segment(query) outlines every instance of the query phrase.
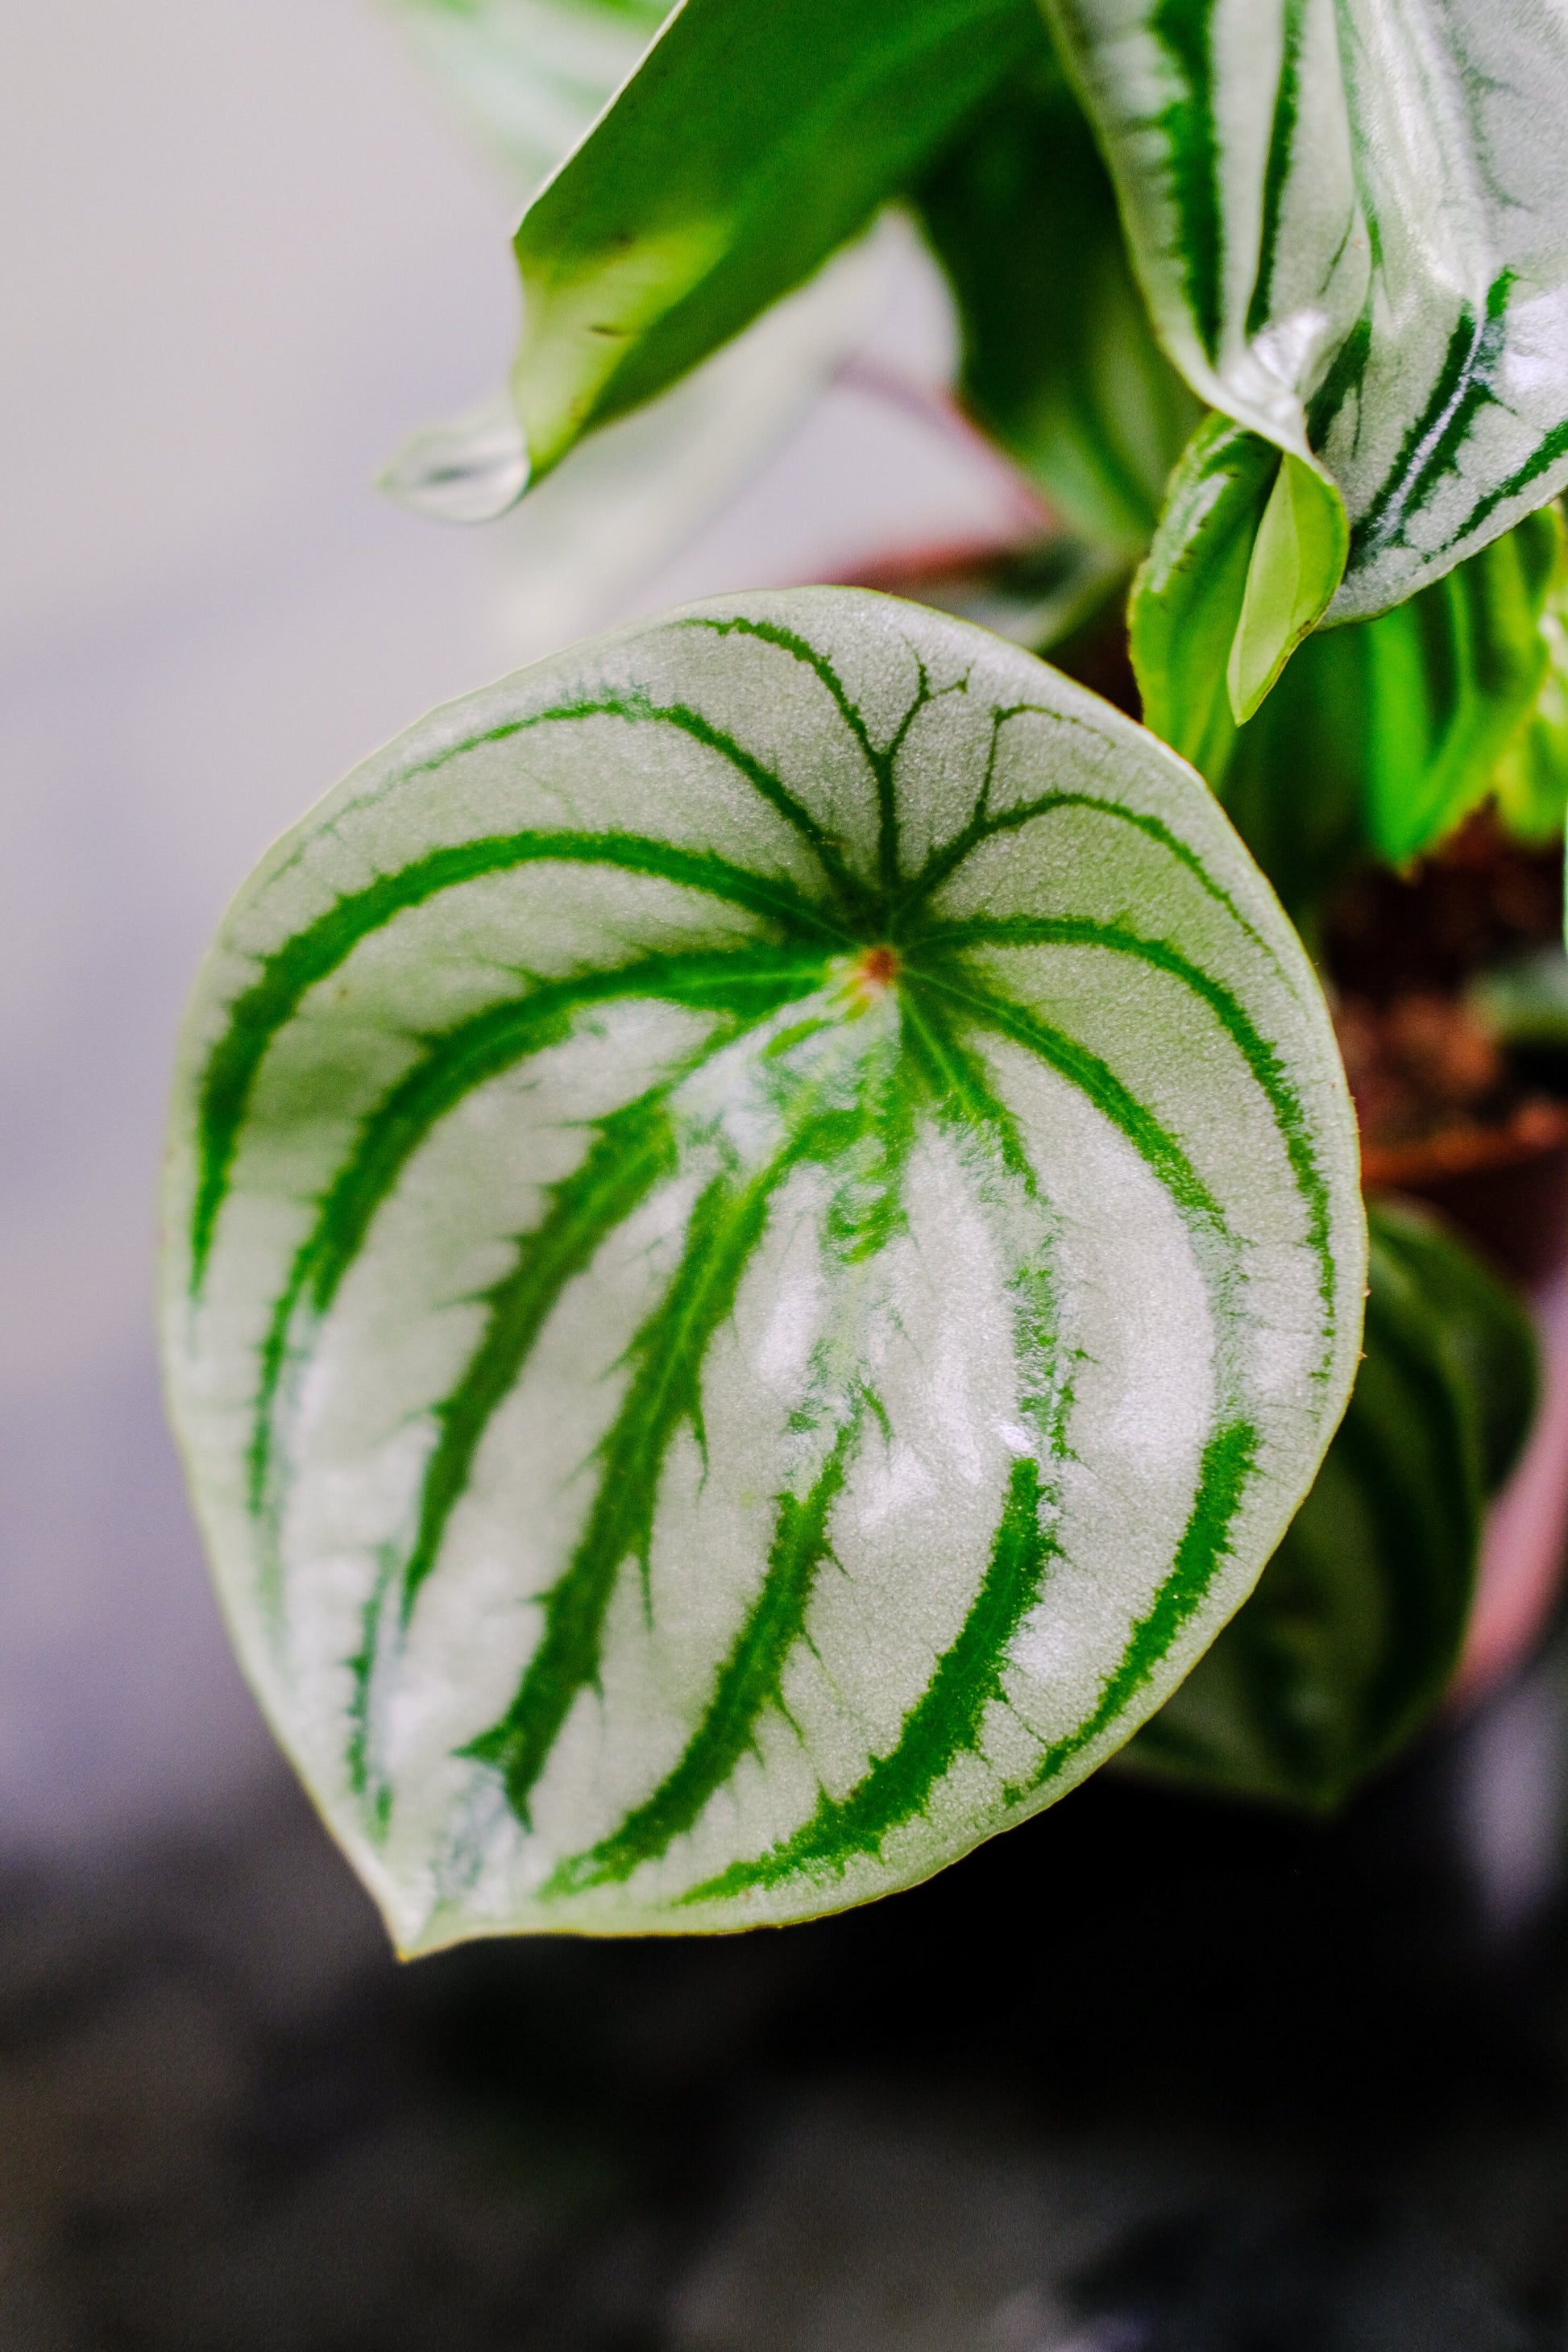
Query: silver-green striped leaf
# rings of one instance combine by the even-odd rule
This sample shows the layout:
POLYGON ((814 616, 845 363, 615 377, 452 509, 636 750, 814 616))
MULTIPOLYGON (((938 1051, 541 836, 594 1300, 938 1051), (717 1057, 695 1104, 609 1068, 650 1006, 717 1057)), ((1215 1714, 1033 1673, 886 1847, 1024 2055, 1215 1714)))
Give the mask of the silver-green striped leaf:
POLYGON ((1331 611, 1335 619, 1372 614, 1396 604, 1542 504, 1568 479, 1568 176, 1561 128, 1568 100, 1568 13, 1554 0, 1046 0, 1106 144, 1138 268, 1166 346, 1200 397, 1285 450, 1322 463, 1343 496, 1351 521, 1350 562, 1331 611))
POLYGON ((862 592, 816 589, 700 605, 552 659, 432 717, 344 782, 274 850, 240 893, 199 982, 181 1058, 170 1160, 164 1328, 173 1405, 240 1654, 273 1722, 406 1950, 498 1929, 696 1930, 807 1916, 910 1883, 1064 1793, 1156 1707, 1243 1599, 1309 1485, 1349 1391, 1359 1343, 1364 1242, 1351 1111, 1321 995, 1298 942, 1209 793, 1164 746, 1026 654, 959 622, 862 592))

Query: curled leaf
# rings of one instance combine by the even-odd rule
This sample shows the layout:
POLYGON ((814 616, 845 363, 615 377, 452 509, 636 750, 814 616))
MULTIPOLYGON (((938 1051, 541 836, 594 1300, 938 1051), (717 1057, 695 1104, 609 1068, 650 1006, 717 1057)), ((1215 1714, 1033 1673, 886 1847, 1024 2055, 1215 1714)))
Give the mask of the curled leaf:
POLYGON ((1323 1004, 1299 945, 1208 792, 1165 747, 1029 656, 971 627, 862 592, 815 590, 700 605, 555 658, 432 717, 343 783, 271 852, 237 899, 195 991, 173 1114, 163 1326, 173 1404, 231 1623, 268 1715, 407 1950, 499 1929, 722 1929, 816 1914, 911 1883, 1066 1791, 1159 1705, 1245 1595, 1311 1479, 1349 1389, 1359 1343, 1363 1239, 1352 1117, 1323 1004))
POLYGON ((1147 724, 1215 781, 1228 760, 1237 725, 1255 713, 1299 644, 1322 616, 1342 572, 1346 544, 1344 516, 1337 494, 1310 466, 1216 413, 1199 425, 1175 469, 1152 546, 1135 580, 1130 612, 1131 651, 1147 724))
POLYGON ((1559 127, 1568 98, 1568 16, 1529 0, 1047 0, 1116 180, 1135 262, 1165 347, 1200 398, 1300 459, 1321 466, 1341 492, 1351 520, 1349 561, 1331 611, 1336 620, 1367 616, 1394 606, 1541 506, 1568 479, 1568 391, 1560 357, 1568 323, 1568 185, 1559 127))

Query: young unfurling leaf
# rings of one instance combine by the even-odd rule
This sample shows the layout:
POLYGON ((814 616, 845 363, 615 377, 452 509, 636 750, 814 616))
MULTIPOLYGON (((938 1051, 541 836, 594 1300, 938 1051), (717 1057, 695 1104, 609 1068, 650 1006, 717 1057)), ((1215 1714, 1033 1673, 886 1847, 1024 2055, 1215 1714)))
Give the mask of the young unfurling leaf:
POLYGON ((1439 845, 1497 784, 1500 754, 1520 739, 1549 667, 1542 613, 1561 555, 1563 529, 1554 509, 1537 513, 1389 614, 1319 633, 1308 641, 1255 719, 1228 738, 1205 770, 1251 849, 1297 921, 1304 921, 1356 856, 1373 856, 1399 866, 1439 845))
POLYGON ((1301 950, 1210 793, 1164 746, 1023 652, 933 613, 853 591, 810 590, 699 605, 553 659, 433 716, 344 782, 271 852, 237 898, 198 985, 182 1057, 170 1160, 164 1334, 174 1406, 227 1610, 256 1689, 318 1801, 410 1951, 499 1928, 691 1931, 803 1917, 910 1884, 1064 1793, 1160 1705, 1246 1594, 1312 1479, 1350 1386, 1359 1346, 1363 1240, 1352 1115, 1323 1004, 1301 950))
POLYGON ((1130 608, 1131 646, 1147 724, 1215 782, 1225 769, 1237 726, 1256 712, 1298 645, 1322 616, 1342 572, 1346 548, 1344 516, 1336 494, 1311 466, 1216 413, 1199 425, 1175 469, 1152 546, 1136 578, 1130 608))

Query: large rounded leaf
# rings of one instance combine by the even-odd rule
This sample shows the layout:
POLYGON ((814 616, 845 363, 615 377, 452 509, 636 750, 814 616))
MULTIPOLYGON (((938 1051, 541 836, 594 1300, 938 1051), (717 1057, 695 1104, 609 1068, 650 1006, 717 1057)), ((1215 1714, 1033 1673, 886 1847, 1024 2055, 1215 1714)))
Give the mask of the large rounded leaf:
POLYGON ((1312 1477, 1353 1375, 1364 1261, 1352 1122, 1323 1006, 1300 948, 1209 793, 1163 746, 1027 656, 958 622, 856 591, 812 590, 699 606, 557 658, 434 716, 346 782, 271 853, 238 898, 198 986, 179 1078, 170 1176, 165 1333, 174 1409, 241 1654, 273 1721, 407 1950, 500 1927, 698 1930, 805 1916, 909 1884, 1065 1792, 1157 1706, 1247 1593, 1312 1477))

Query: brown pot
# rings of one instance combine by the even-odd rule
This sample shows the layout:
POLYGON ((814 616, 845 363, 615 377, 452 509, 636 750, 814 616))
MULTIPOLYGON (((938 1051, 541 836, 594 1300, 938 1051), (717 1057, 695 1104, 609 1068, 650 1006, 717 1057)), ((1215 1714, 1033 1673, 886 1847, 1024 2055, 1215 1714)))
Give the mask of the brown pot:
POLYGON ((1429 1202, 1528 1289, 1542 1347, 1542 1391, 1536 1423, 1521 1461, 1489 1515, 1471 1620, 1449 1700, 1465 1708, 1506 1680, 1535 1650, 1558 1604, 1568 1566, 1568 1106, 1540 1102, 1527 1104, 1506 1129, 1461 1128, 1423 1144, 1363 1150, 1363 1179, 1368 1193, 1394 1190, 1429 1202))
POLYGON ((1363 1143, 1363 1180, 1368 1194, 1395 1192, 1425 1201, 1440 1211, 1501 1268, 1527 1285, 1545 1281, 1568 1257, 1568 1105, 1537 1097, 1522 1104, 1505 1126, 1462 1125, 1419 1142, 1393 1145, 1363 1143))

